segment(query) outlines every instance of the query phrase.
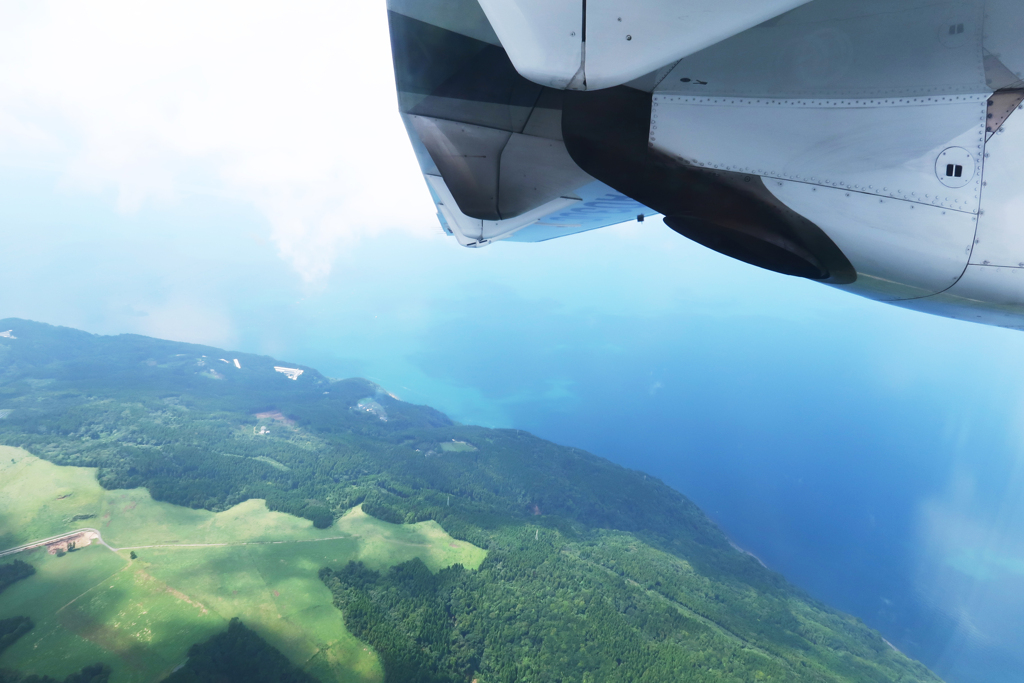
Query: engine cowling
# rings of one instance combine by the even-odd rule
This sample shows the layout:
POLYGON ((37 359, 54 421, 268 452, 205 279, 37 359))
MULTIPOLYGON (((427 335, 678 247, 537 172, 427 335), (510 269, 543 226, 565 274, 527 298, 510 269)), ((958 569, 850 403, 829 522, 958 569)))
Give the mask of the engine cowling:
POLYGON ((780 0, 769 2, 664 3, 660 0, 561 2, 467 0, 388 0, 400 107, 444 228, 466 246, 483 246, 499 240, 542 241, 660 212, 674 231, 719 252, 763 268, 828 284, 876 300, 945 316, 1024 329, 1024 169, 1024 114, 1016 113, 1024 100, 1023 4, 1015 0, 780 0), (685 29, 671 30, 684 17, 685 29))

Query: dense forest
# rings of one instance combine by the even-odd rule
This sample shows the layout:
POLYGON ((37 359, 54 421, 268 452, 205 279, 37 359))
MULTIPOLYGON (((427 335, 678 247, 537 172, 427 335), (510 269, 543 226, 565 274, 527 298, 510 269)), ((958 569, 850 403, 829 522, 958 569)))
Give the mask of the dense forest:
POLYGON ((390 681, 677 681, 681 671, 692 681, 938 681, 923 666, 900 655, 860 622, 816 602, 734 547, 693 503, 656 479, 578 450, 549 443, 524 432, 459 425, 433 409, 404 403, 366 380, 332 380, 309 368, 259 356, 130 335, 106 337, 14 319, 0 320, 0 330, 13 329, 13 338, 0 338, 0 439, 59 464, 98 467, 98 481, 106 488, 146 487, 157 500, 220 511, 249 498, 266 498, 268 507, 306 518, 324 528, 353 505, 394 524, 434 519, 450 534, 488 549, 488 557, 478 572, 456 567, 432 575, 414 562, 379 575, 356 565, 321 572, 351 630, 379 653, 390 681), (275 370, 276 365, 304 371, 294 380, 275 370))
POLYGON ((186 664, 164 679, 164 683, 317 683, 315 679, 299 669, 278 651, 236 618, 232 618, 226 631, 190 648, 186 664))
POLYGON ((23 635, 32 629, 35 626, 30 618, 23 616, 17 616, 15 617, 0 619, 0 653, 1 653, 23 635))
POLYGON ((2 592, 9 586, 15 582, 33 575, 36 569, 31 565, 20 560, 16 560, 10 563, 0 564, 0 592, 2 592))
POLYGON ((829 624, 816 623, 812 614, 789 602, 740 595, 736 586, 716 585, 695 574, 684 562, 640 545, 629 535, 615 534, 584 543, 570 542, 551 532, 543 534, 510 534, 502 549, 491 552, 477 572, 455 565, 434 575, 417 559, 380 574, 354 562, 338 570, 320 570, 351 632, 374 647, 384 665, 386 682, 419 681, 426 683, 461 683, 475 678, 492 683, 564 681, 598 681, 612 683, 685 680, 695 683, 768 681, 837 683, 841 681, 919 680, 921 669, 908 665, 897 676, 878 663, 890 648, 882 642, 857 642, 835 633, 855 629, 838 619, 829 624))

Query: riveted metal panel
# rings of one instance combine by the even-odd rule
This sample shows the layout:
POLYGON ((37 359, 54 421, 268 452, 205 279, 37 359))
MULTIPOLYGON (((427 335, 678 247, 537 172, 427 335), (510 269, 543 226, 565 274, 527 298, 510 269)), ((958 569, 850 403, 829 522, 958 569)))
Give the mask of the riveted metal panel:
POLYGON ((977 239, 971 259, 971 264, 1024 267, 1024 112, 1017 111, 987 143, 981 205, 983 212, 980 218, 977 239))
POLYGON ((649 0, 587 0, 585 69, 586 89, 593 90, 620 85, 657 69, 806 3, 807 0, 649 0))
POLYGON ((986 92, 983 58, 983 3, 979 0, 934 1, 928 0, 818 0, 681 60, 656 88, 658 92, 706 96, 737 96, 783 99, 918 97, 986 92))
POLYGON ((765 180, 765 186, 787 206, 812 221, 829 236, 848 258, 857 272, 857 281, 842 288, 873 299, 887 301, 924 297, 945 290, 957 282, 967 265, 976 228, 977 215, 862 193, 781 180, 765 180))
POLYGON ((949 147, 962 147, 973 155, 979 167, 984 149, 988 94, 869 100, 810 100, 700 97, 654 94, 649 142, 651 148, 694 166, 828 186, 973 213, 978 210, 981 183, 980 174, 962 188, 947 188, 935 175, 936 158, 949 147))

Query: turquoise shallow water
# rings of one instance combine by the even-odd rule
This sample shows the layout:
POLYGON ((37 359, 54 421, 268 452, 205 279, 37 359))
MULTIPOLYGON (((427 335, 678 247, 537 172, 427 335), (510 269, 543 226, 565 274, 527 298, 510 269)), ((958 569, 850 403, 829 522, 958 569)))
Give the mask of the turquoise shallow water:
POLYGON ((23 172, 0 174, 0 220, 6 245, 0 254, 0 317, 18 316, 105 333, 134 332, 268 354, 316 367, 332 377, 366 376, 407 400, 433 405, 460 421, 525 429, 657 475, 696 501, 741 545, 810 593, 861 618, 953 683, 1017 683, 1024 665, 1024 434, 1018 426, 1024 405, 1024 336, 894 309, 735 263, 687 242, 653 220, 537 245, 495 245, 482 250, 459 249, 452 240, 387 233, 350 244, 327 279, 306 284, 276 254, 263 219, 248 208, 215 197, 193 197, 125 216, 111 211, 109 198, 67 195, 53 203, 53 178, 23 172))

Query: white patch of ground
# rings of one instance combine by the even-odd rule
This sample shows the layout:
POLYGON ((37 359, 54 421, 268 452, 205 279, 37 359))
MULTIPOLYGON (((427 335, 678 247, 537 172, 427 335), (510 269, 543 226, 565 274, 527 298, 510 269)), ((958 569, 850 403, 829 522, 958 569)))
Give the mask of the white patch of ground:
POLYGON ((278 366, 274 366, 274 370, 285 375, 292 380, 297 380, 298 377, 303 374, 304 371, 301 369, 289 368, 278 366))
POLYGON ((358 401, 357 405, 352 408, 353 410, 370 413, 376 416, 381 420, 386 422, 388 419, 386 411, 378 402, 370 398, 365 398, 358 401))
POLYGON ((729 544, 736 550, 755 559, 759 564, 766 569, 768 569, 768 567, 761 559, 751 552, 744 549, 739 546, 730 540, 729 544))
POLYGON ((97 532, 90 530, 81 532, 66 536, 45 544, 49 553, 55 555, 58 551, 67 552, 71 550, 72 546, 76 550, 86 547, 91 544, 92 541, 100 538, 97 532))

